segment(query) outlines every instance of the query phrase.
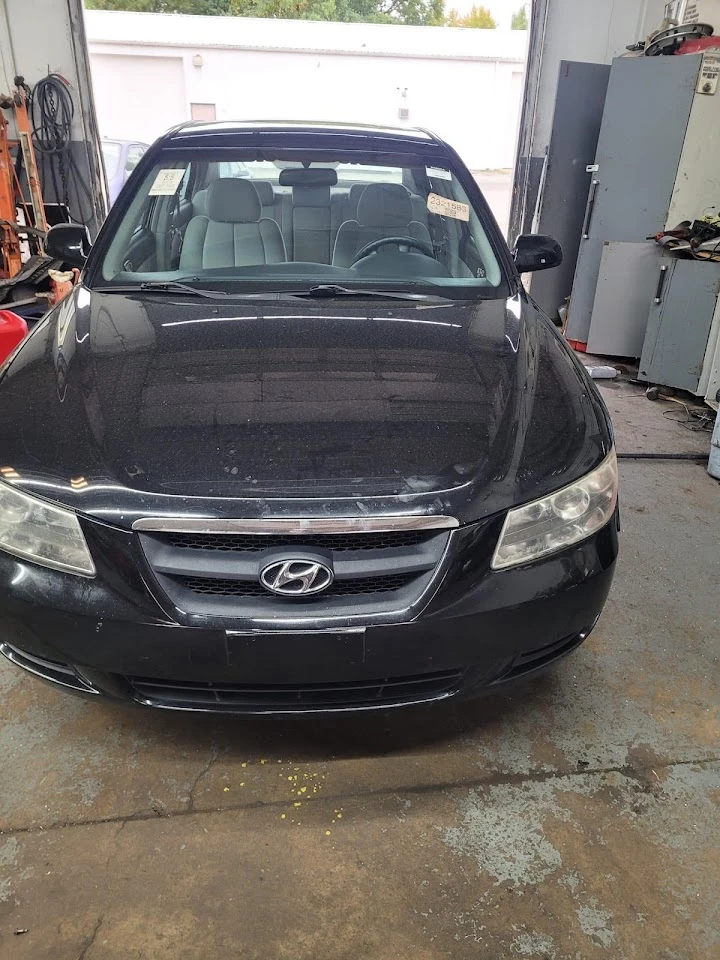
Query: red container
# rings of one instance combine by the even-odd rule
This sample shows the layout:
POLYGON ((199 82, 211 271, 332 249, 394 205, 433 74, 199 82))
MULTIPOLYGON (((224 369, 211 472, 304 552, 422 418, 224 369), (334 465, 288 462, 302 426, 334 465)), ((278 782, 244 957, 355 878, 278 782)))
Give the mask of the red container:
POLYGON ((676 51, 674 55, 682 55, 700 53, 716 49, 720 49, 720 36, 714 35, 712 36, 684 41, 676 51))
POLYGON ((7 358, 28 333, 28 329, 26 321, 21 317, 9 310, 0 310, 0 364, 4 362, 7 358))

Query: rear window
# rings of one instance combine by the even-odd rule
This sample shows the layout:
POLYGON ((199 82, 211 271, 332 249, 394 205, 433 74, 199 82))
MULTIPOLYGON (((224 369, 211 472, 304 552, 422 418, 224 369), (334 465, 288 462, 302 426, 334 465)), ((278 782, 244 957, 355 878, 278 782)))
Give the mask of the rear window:
POLYGON ((451 166, 413 154, 395 156, 364 154, 317 158, 313 152, 251 157, 225 149, 217 153, 168 151, 160 157, 124 206, 125 212, 104 244, 94 282, 117 284, 150 280, 206 281, 237 291, 332 282, 430 291, 456 298, 499 295, 504 279, 481 211, 451 166), (143 257, 137 256, 139 222, 144 232, 143 257))

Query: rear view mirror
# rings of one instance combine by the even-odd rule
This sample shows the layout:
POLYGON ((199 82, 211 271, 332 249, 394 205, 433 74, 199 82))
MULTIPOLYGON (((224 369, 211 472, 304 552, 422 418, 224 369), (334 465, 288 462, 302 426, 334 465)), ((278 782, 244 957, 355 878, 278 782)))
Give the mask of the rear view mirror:
POLYGON ((53 226, 49 229, 45 239, 45 249, 48 256, 61 261, 70 266, 83 268, 90 249, 91 243, 87 228, 82 224, 61 223, 53 226))
POLYGON ((522 274, 557 267, 562 263, 563 257, 562 249, 559 243, 551 237, 544 235, 527 234, 518 236, 512 255, 518 272, 522 274))

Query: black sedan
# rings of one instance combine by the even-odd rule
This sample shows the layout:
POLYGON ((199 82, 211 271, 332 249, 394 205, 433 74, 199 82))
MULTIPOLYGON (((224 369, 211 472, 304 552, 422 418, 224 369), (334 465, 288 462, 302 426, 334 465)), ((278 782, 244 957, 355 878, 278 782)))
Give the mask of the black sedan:
POLYGON ((617 469, 610 422, 600 397, 566 343, 523 291, 518 274, 560 263, 560 247, 547 237, 521 236, 511 256, 474 180, 450 146, 424 131, 326 125, 195 123, 175 128, 149 149, 131 176, 91 250, 83 227, 60 224, 48 234, 49 253, 83 269, 78 286, 37 327, 0 371, 0 650, 11 662, 69 691, 169 709, 247 713, 375 709, 472 695, 540 669, 576 648, 594 628, 610 588, 618 550, 617 469))

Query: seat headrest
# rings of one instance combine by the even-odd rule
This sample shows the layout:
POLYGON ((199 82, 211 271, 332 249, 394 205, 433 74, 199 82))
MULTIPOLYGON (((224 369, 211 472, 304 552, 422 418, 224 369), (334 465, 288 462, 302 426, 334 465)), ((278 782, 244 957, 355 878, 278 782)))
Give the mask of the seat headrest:
POLYGON ((293 197, 293 202, 295 206, 311 207, 317 207, 330 206, 331 200, 331 194, 330 187, 317 186, 305 187, 294 186, 292 191, 293 197))
POLYGON ((355 183, 350 188, 348 197, 351 203, 357 207, 360 198, 365 189, 366 184, 360 183, 355 183))
POLYGON ((260 219, 262 211, 260 198, 255 187, 249 180, 234 178, 220 178, 211 182, 207 190, 206 203, 206 214, 209 219, 215 221, 237 223, 247 223, 256 222, 260 219))
POLYGON ((272 206, 275 198, 272 183, 265 181, 257 180, 252 182, 258 194, 263 207, 272 206))
POLYGON ((366 185, 358 203, 357 216, 358 222, 365 226, 379 227, 400 226, 406 227, 412 219, 412 206, 409 191, 401 184, 378 183, 366 185))
POLYGON ((195 215, 206 215, 206 208, 207 188, 196 192, 192 198, 193 208, 195 215))
POLYGON ((289 168, 281 171, 279 175, 279 184, 282 186, 297 186, 329 187, 337 185, 337 172, 331 168, 289 168))

